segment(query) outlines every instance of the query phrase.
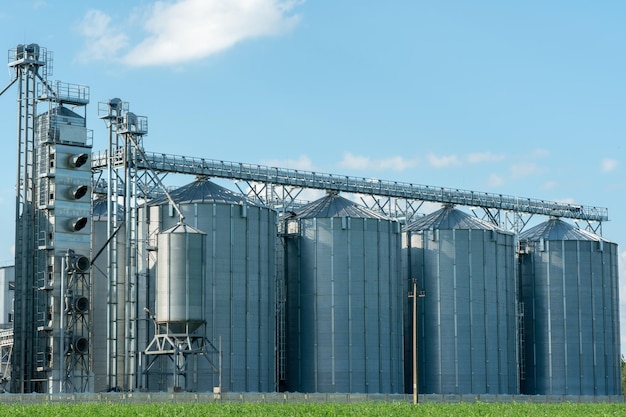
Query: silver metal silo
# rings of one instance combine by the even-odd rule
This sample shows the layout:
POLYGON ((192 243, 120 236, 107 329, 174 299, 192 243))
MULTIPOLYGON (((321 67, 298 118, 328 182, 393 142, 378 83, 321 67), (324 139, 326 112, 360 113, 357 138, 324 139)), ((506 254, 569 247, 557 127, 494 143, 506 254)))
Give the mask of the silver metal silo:
POLYGON ((204 307, 205 243, 206 234, 183 223, 179 223, 158 234, 157 241, 158 253, 156 285, 156 309, 155 320, 157 324, 165 324, 169 333, 193 333, 204 321, 204 307))
MULTIPOLYGON (((403 235, 403 257, 405 289, 413 279, 417 280, 418 290, 426 293, 418 302, 418 346, 419 392, 429 394, 515 394, 519 392, 517 365, 516 312, 516 277, 515 236, 452 207, 447 206, 405 227, 403 235)), ((408 338, 412 333, 412 315, 408 314, 411 301, 406 299, 405 321, 408 325, 405 332, 408 338)), ((407 359, 405 382, 410 386, 413 362, 407 359)), ((405 337, 405 357, 412 358, 412 344, 405 337)))
MULTIPOLYGON (((206 336, 221 352, 221 371, 216 373, 203 361, 199 361, 197 389, 210 391, 219 386, 224 390, 240 392, 270 392, 276 390, 276 349, 275 330, 276 326, 275 277, 276 212, 203 178, 199 179, 170 193, 185 217, 185 222, 206 233, 204 298, 205 304, 206 336)), ((178 221, 178 216, 164 197, 151 201, 146 217, 150 236, 155 236, 156 232, 172 226, 178 221)), ((158 382, 150 381, 149 390, 162 389, 158 382)), ((216 364, 218 358, 211 358, 216 364)))
POLYGON ((327 196, 301 208, 288 220, 283 230, 292 232, 285 235, 286 257, 286 370, 285 390, 307 392, 403 393, 402 302, 403 296, 400 278, 400 236, 398 223, 330 192, 327 196))
POLYGON ((619 316, 617 253, 617 245, 591 233, 579 229, 559 219, 551 219, 520 234, 520 290, 524 313, 522 337, 524 342, 522 384, 522 394, 567 395, 621 395, 619 316))
MULTIPOLYGON (((93 337, 93 355, 94 391, 99 392, 109 390, 126 389, 125 384, 125 327, 124 322, 126 304, 124 289, 126 285, 125 270, 126 269, 124 231, 120 230, 109 245, 115 244, 119 249, 116 253, 117 257, 111 263, 112 267, 111 271, 107 271, 107 203, 106 199, 98 199, 93 201, 92 214, 92 259, 95 258, 92 270, 92 281, 93 337)), ((119 221, 123 221, 123 214, 121 209, 118 205, 115 210, 119 221)))

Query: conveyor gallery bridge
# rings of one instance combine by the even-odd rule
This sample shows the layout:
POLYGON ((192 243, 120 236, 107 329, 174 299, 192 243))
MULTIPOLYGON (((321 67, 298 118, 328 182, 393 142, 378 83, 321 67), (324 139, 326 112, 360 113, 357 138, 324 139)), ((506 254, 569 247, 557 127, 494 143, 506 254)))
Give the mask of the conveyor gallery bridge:
MULTIPOLYGON (((468 207, 476 214, 476 209, 482 209, 482 217, 509 230, 521 231, 532 215, 561 217, 583 222, 586 229, 601 234, 601 223, 608 220, 608 209, 604 208, 497 194, 415 184, 402 182, 272 167, 261 165, 147 152, 136 159, 136 170, 148 172, 143 187, 146 195, 157 190, 149 176, 172 173, 228 179, 246 183, 244 190, 238 182, 237 187, 244 193, 284 212, 292 209, 297 205, 298 197, 303 189, 315 189, 350 193, 361 195, 361 200, 369 207, 405 221, 411 221, 417 214, 423 202, 459 205, 468 207)), ((92 154, 92 168, 93 172, 103 172, 109 160, 107 151, 92 154)), ((125 162, 122 152, 116 152, 110 159, 112 167, 120 167, 125 162)), ((97 190, 106 187, 106 181, 97 181, 97 190)))

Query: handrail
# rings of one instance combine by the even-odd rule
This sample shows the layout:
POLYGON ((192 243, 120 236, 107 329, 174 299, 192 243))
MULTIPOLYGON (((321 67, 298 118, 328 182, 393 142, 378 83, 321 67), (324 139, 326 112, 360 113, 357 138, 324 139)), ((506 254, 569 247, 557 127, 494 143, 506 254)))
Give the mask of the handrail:
MULTIPOLYGON (((528 198, 451 188, 423 185, 372 178, 358 177, 282 168, 272 167, 262 165, 156 153, 145 152, 145 161, 138 161, 138 169, 152 168, 158 172, 203 175, 212 177, 263 182, 286 186, 290 186, 382 196, 433 202, 447 203, 466 206, 552 216, 591 221, 608 221, 608 208, 588 206, 528 198)), ((106 150, 92 154, 92 169, 97 171, 106 167, 108 158, 106 150)), ((121 166, 124 157, 118 151, 111 159, 114 166, 121 166)))

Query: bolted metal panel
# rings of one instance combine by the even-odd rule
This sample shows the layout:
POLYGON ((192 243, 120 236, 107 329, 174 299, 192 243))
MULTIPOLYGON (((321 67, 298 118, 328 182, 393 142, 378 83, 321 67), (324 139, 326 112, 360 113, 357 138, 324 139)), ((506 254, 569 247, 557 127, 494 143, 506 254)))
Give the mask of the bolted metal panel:
MULTIPOLYGON (((406 283, 417 278, 418 291, 424 291, 426 295, 418 300, 418 349, 419 389, 421 393, 460 394, 518 394, 516 322, 516 292, 515 235, 503 231, 450 207, 446 207, 406 227, 403 238, 404 279, 406 283)), ((405 333, 408 338, 412 334, 410 308, 410 300, 405 308, 405 333)), ((412 361, 407 360, 405 383, 408 391, 411 383, 412 361)), ((405 344, 405 357, 412 357, 412 344, 408 340, 405 344)))
MULTIPOLYGON (((204 298, 205 304, 206 336, 216 347, 221 349, 221 385, 224 390, 239 392, 270 392, 276 390, 276 369, 275 330, 276 326, 275 283, 276 212, 253 202, 206 180, 200 179, 172 193, 185 217, 186 222, 207 234, 205 252, 206 257, 204 298)), ((170 227, 179 220, 170 210, 168 201, 150 206, 150 233, 170 227)), ((210 390, 220 385, 220 375, 212 370, 206 361, 198 360, 198 390, 210 390)), ((149 390, 163 389, 158 381, 149 381, 149 390)), ((218 357, 210 359, 217 365, 218 357)))
POLYGON ((520 240, 523 250, 520 260, 521 297, 526 311, 523 333, 526 347, 524 361, 526 365, 526 377, 522 382, 522 394, 570 395, 615 395, 621 393, 619 333, 617 258, 617 245, 604 240, 600 237, 578 229, 558 219, 551 219, 521 234, 520 240))
POLYGON ((300 234, 286 237, 287 332, 286 371, 286 387, 288 391, 310 392, 397 393, 403 391, 402 312, 402 291, 400 279, 400 237, 396 222, 378 216, 370 217, 368 211, 345 199, 332 194, 297 211, 296 216, 300 223, 300 234), (353 217, 341 213, 359 216, 353 217))
POLYGON ((79 145, 85 145, 88 137, 85 118, 76 113, 64 106, 57 106, 37 116, 37 132, 38 142, 72 143, 79 145))

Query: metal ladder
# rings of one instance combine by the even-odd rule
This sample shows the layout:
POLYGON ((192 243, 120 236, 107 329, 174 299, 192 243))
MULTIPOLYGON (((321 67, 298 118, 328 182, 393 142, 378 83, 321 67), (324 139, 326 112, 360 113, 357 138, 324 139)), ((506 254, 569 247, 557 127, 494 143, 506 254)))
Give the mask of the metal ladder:
POLYGON ((519 370, 520 380, 525 380, 525 342, 524 319, 524 303, 520 302, 518 305, 518 323, 519 345, 519 370))

